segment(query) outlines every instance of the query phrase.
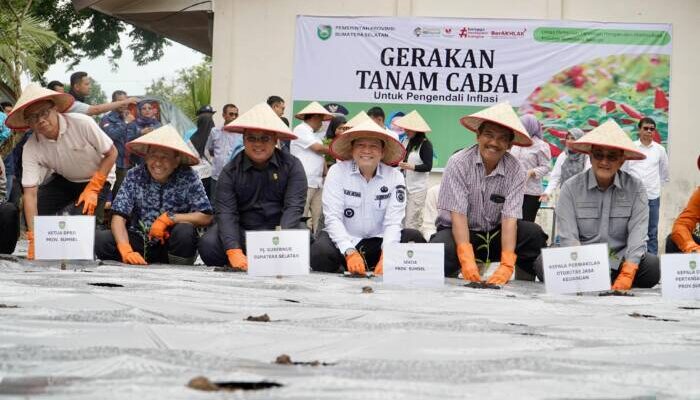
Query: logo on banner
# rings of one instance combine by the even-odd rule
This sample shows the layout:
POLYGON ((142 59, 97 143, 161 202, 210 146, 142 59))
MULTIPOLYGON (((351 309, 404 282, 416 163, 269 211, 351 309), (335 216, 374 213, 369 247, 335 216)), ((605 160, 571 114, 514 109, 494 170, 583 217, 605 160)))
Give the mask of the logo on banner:
POLYGON ((408 250, 406 254, 408 258, 412 258, 414 254, 413 250, 408 250))
POLYGON ((64 230, 66 226, 66 222, 64 221, 59 221, 59 229, 64 230))
POLYGON ((442 35, 445 37, 454 37, 456 34, 455 30, 451 27, 445 27, 444 29, 443 27, 442 35))
POLYGON ((440 35, 441 30, 437 28, 416 27, 413 32, 416 37, 435 37, 440 35))
POLYGON ((570 255, 571 260, 576 261, 578 257, 578 253, 576 252, 572 252, 570 255))
POLYGON ((279 245, 280 240, 278 236, 274 236, 273 238, 272 236, 272 242, 275 246, 279 245))
POLYGON ((694 271, 696 268, 696 262, 694 261, 690 261, 689 264, 689 268, 694 271))
POLYGON ((497 39, 521 39, 525 37, 525 33, 527 32, 527 28, 523 28, 522 30, 511 30, 507 29, 493 30, 490 31, 490 37, 497 39))
POLYGON ((332 27, 329 25, 319 25, 317 28, 317 36, 322 40, 327 40, 331 37, 332 33, 332 27))

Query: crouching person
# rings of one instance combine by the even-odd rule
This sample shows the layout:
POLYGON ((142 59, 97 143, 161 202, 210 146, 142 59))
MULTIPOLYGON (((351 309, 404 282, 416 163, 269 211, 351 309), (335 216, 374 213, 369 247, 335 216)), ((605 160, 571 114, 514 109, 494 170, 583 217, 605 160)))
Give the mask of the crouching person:
POLYGON ((500 103, 471 115, 463 117, 460 121, 463 126, 476 133, 477 144, 456 153, 450 157, 444 172, 438 199, 437 233, 431 238, 431 243, 444 243, 445 249, 444 260, 445 276, 455 275, 460 269, 463 279, 474 282, 482 280, 477 265, 477 257, 482 260, 500 261, 500 265, 487 281, 491 284, 502 285, 507 283, 515 271, 515 279, 534 280, 533 263, 546 243, 547 236, 537 224, 522 220, 522 205, 526 174, 519 161, 508 151, 513 146, 530 146, 532 141, 509 103, 500 103))
MULTIPOLYGON (((660 278, 659 258, 648 252, 646 248, 649 211, 646 189, 641 181, 620 169, 625 160, 640 160, 647 157, 638 150, 626 133, 614 121, 609 120, 574 142, 566 143, 574 152, 589 154, 592 168, 578 174, 566 181, 562 188, 556 207, 556 223, 561 246, 572 246, 607 242, 611 258, 611 276, 614 280, 612 290, 628 290, 632 287, 650 288, 657 284, 660 278)), ((544 281, 541 257, 536 262, 537 276, 544 281)))
POLYGON ((99 259, 120 260, 127 264, 142 265, 149 263, 161 263, 193 265, 197 254, 198 234, 196 228, 209 225, 212 220, 212 209, 200 179, 195 171, 189 166, 198 164, 199 160, 187 146, 173 126, 165 125, 127 144, 129 151, 144 158, 145 162, 129 171, 112 204, 111 231, 100 231, 96 234, 95 253, 99 259))
POLYGON ((247 270, 248 264, 246 254, 245 232, 249 230, 275 230, 278 226, 282 229, 307 229, 302 219, 306 202, 307 184, 306 175, 300 160, 286 152, 276 149, 277 140, 292 140, 297 138, 267 104, 261 103, 225 126, 224 130, 243 134, 244 150, 236 155, 222 170, 217 181, 217 190, 215 206, 215 225, 200 239, 199 250, 202 260, 206 265, 215 266, 229 265, 237 270, 247 270))
MULTIPOLYGON (((700 238, 696 233, 696 228, 700 220, 700 187, 697 187, 688 202, 686 207, 679 215, 675 221, 672 228, 672 233, 666 238, 666 253, 692 253, 690 252, 700 253, 700 238)), ((698 169, 700 169, 700 157, 698 157, 697 162, 698 169)))
POLYGON ((337 137, 330 145, 330 152, 340 161, 331 167, 326 178, 322 198, 325 227, 311 246, 310 263, 314 271, 337 272, 344 267, 353 274, 365 276, 367 269, 373 269, 377 276, 383 273, 383 247, 396 243, 416 242, 425 243, 425 239, 416 229, 400 229, 406 206, 406 190, 404 178, 400 171, 389 166, 403 160, 405 148, 371 120, 365 122, 337 137))

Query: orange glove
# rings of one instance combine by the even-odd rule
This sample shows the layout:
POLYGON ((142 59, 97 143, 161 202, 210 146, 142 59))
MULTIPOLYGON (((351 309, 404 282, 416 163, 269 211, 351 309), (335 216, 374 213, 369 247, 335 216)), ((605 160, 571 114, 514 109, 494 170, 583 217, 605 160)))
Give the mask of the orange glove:
POLYGON ((29 260, 34 260, 35 258, 35 250, 34 252, 35 247, 34 240, 34 236, 33 231, 27 231, 27 237, 29 244, 28 243, 27 258, 29 260))
POLYGON ((84 203, 82 214, 93 215, 98 203, 98 196, 106 180, 106 176, 97 171, 82 192, 77 201, 76 206, 84 203))
POLYGON ((464 243, 457 245, 457 254, 458 258, 461 268, 463 279, 473 282, 480 282, 481 280, 475 258, 474 252, 471 243, 464 243))
POLYGON ((382 252, 379 260, 375 267, 374 271, 374 275, 377 276, 382 276, 383 274, 383 252, 382 252))
POLYGON ((122 243, 117 243, 117 248, 121 256, 124 263, 132 265, 147 265, 147 263, 141 255, 140 253, 134 251, 130 244, 127 241, 122 243))
POLYGON ((623 291, 630 290, 632 286, 636 273, 638 269, 638 265, 631 262, 625 261, 620 268, 619 273, 612 286, 612 290, 618 290, 623 291))
POLYGON ((354 251, 349 255, 346 256, 347 269, 351 274, 356 275, 366 275, 366 269, 365 262, 362 256, 358 251, 354 251))
POLYGON ((248 265, 246 256, 241 249, 230 249, 226 251, 229 262, 232 268, 247 271, 248 265))
POLYGON ((154 238, 159 240, 162 245, 170 237, 168 230, 176 223, 169 217, 167 212, 162 213, 152 224, 148 236, 150 240, 154 238))
POLYGON ((515 253, 511 251, 502 251, 501 254, 500 264, 496 271, 490 277, 487 282, 488 284, 502 285, 506 284, 510 279, 514 271, 516 261, 517 257, 515 253))

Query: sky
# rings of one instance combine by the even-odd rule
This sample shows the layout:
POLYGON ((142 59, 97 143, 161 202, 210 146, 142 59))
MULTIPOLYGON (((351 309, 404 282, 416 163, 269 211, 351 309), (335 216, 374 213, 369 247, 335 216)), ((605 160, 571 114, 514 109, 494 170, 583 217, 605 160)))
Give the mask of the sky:
POLYGON ((119 68, 115 71, 112 70, 107 57, 101 57, 91 60, 85 60, 68 71, 68 62, 58 63, 50 67, 45 76, 47 81, 56 80, 67 83, 71 73, 78 71, 85 71, 96 81, 100 84, 108 99, 112 92, 119 89, 124 90, 131 95, 140 95, 144 93, 146 87, 150 85, 152 81, 164 76, 170 78, 175 77, 177 71, 199 63, 205 58, 203 54, 175 42, 170 41, 171 45, 165 48, 164 56, 160 60, 152 62, 143 66, 137 66, 133 59, 133 54, 127 47, 129 43, 129 36, 121 36, 121 45, 123 49, 123 55, 118 61, 119 68))

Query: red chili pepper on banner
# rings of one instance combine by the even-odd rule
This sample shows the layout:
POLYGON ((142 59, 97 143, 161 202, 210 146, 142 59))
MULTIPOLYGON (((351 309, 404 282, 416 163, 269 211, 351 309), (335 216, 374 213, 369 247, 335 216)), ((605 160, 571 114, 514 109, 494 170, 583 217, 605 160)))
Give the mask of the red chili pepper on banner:
POLYGON ((548 144, 550 148, 551 156, 554 157, 558 157, 562 152, 562 150, 556 146, 548 142, 548 144))
POLYGON ((537 111, 542 112, 551 111, 552 109, 547 107, 536 104, 532 104, 531 107, 537 111))
POLYGON ((657 142, 657 143, 661 144, 661 137, 658 131, 655 130, 652 137, 653 141, 657 142))
POLYGON ((636 119, 640 119, 644 117, 641 113, 631 106, 627 105, 628 104, 621 103, 620 105, 623 111, 629 116, 636 119))
POLYGON ((567 133, 568 132, 559 130, 552 128, 547 128, 550 134, 560 139, 562 139, 566 138, 567 134, 567 133))
POLYGON ((664 109, 664 110, 668 109, 669 105, 669 101, 666 95, 662 89, 658 88, 656 88, 655 94, 654 107, 657 109, 664 109))
POLYGON ((601 106, 606 112, 606 113, 610 113, 614 111, 615 111, 616 107, 617 107, 616 102, 611 100, 606 100, 608 101, 603 102, 601 106))
POLYGON ((599 122, 593 119, 588 119, 588 124, 593 127, 595 127, 599 126, 599 122))
POLYGON ((639 92, 643 92, 647 90, 651 87, 651 83, 648 81, 640 81, 636 83, 636 91, 639 92))

